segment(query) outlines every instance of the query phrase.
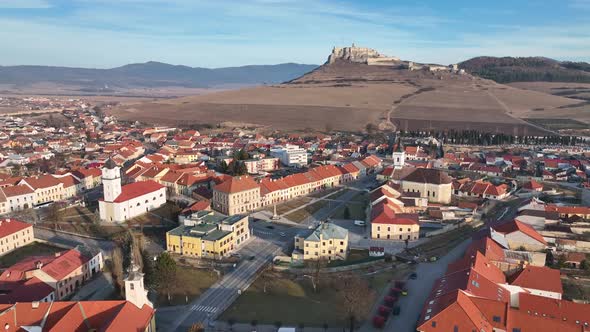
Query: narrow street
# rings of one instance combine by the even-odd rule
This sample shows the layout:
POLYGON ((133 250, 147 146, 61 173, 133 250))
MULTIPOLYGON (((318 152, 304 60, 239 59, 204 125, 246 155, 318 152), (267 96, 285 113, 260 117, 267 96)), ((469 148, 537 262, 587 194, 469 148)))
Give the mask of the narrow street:
POLYGON ((220 280, 209 288, 206 292, 186 306, 167 307, 157 310, 157 318, 159 330, 166 331, 187 331, 191 325, 197 322, 204 322, 206 325, 212 322, 238 298, 242 291, 246 290, 255 279, 259 270, 266 264, 270 262, 274 256, 280 252, 281 247, 273 243, 255 237, 238 252, 245 258, 234 270, 227 274, 220 280))
MULTIPOLYGON (((417 279, 407 281, 408 296, 401 296, 397 304, 401 309, 400 316, 395 316, 389 320, 383 330, 390 331, 411 332, 415 331, 416 325, 425 303, 429 295, 436 280, 444 275, 448 264, 458 259, 463 255, 471 240, 467 239, 451 250, 444 256, 435 262, 431 263, 419 263, 416 269, 417 279)), ((370 331, 376 330, 371 326, 362 330, 370 331)))

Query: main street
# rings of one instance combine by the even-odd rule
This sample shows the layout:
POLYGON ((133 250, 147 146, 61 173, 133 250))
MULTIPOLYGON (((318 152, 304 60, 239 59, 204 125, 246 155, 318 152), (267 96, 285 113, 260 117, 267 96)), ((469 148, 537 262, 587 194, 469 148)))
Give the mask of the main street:
POLYGON ((187 331, 190 326, 197 322, 203 322, 207 324, 213 321, 234 302, 243 290, 244 292, 255 279, 259 270, 266 264, 270 263, 272 258, 280 253, 281 247, 274 243, 261 239, 257 237, 253 237, 239 252, 243 259, 234 270, 228 273, 206 291, 199 297, 187 305, 158 309, 157 313, 158 315, 159 328, 164 331, 187 331))

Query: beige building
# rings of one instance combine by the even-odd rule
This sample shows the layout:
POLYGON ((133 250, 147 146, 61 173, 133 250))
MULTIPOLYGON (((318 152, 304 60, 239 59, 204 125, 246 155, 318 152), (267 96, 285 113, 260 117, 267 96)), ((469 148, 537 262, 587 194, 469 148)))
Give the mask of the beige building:
POLYGON ((293 258, 300 260, 310 260, 325 259, 329 261, 334 260, 342 260, 346 259, 348 252, 348 242, 349 238, 347 229, 327 222, 320 224, 311 234, 302 234, 295 236, 295 249, 293 253, 293 258))
POLYGON ((34 192, 34 204, 39 204, 56 201, 62 200, 67 198, 65 190, 63 183, 54 177, 50 175, 44 175, 36 177, 31 177, 21 180, 18 184, 23 184, 29 186, 34 192))
POLYGON ((0 222, 0 256, 1 256, 15 249, 22 247, 31 243, 34 241, 33 225, 25 222, 11 219, 2 219, 0 222))
POLYGON ((250 176, 240 176, 238 177, 232 177, 217 185, 213 189, 212 208, 221 213, 231 216, 237 214, 247 213, 255 209, 259 208, 261 204, 260 187, 250 176))
POLYGON ((417 222, 409 218, 401 217, 393 218, 387 222, 371 222, 371 237, 374 239, 379 239, 403 241, 416 241, 419 237, 420 226, 417 222))
POLYGON ((419 192, 421 197, 427 198, 430 203, 450 204, 452 193, 452 178, 447 174, 439 170, 422 168, 417 168, 417 169, 402 179, 401 184, 402 190, 406 192, 419 192))

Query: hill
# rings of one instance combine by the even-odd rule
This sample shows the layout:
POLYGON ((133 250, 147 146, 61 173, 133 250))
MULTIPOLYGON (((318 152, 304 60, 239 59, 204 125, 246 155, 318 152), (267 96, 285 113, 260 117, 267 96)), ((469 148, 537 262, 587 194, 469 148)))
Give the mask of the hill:
POLYGON ((169 64, 157 62, 131 64, 109 69, 98 69, 40 66, 0 66, 0 85, 24 87, 44 83, 49 83, 77 88, 83 91, 93 91, 106 92, 119 89, 171 87, 194 88, 211 88, 231 85, 236 86, 280 83, 300 76, 314 69, 317 65, 311 65, 288 63, 273 65, 255 65, 212 69, 169 64))
POLYGON ((559 82, 582 83, 590 83, 590 64, 583 62, 562 62, 548 58, 538 57, 478 57, 460 63, 459 67, 474 75, 487 79, 493 80, 499 83, 526 82, 559 82))
POLYGON ((545 127, 529 122, 528 118, 559 118, 567 106, 580 101, 535 91, 508 86, 460 72, 456 68, 436 65, 422 65, 382 55, 372 49, 354 47, 335 48, 325 64, 302 76, 282 84, 250 88, 172 99, 126 104, 122 105, 113 111, 122 120, 142 120, 146 122, 179 125, 194 123, 211 124, 223 123, 256 125, 272 129, 301 130, 305 129, 318 130, 334 129, 360 131, 372 124, 384 129, 423 130, 468 129, 522 135, 546 134, 550 131, 545 127))

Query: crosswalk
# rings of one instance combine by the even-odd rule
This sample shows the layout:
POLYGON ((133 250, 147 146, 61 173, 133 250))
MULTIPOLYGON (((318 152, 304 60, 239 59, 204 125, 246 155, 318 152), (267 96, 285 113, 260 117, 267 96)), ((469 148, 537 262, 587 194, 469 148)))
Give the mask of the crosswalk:
POLYGON ((197 311, 209 313, 214 313, 218 310, 217 309, 216 307, 200 305, 194 305, 191 307, 191 311, 197 311))
POLYGON ((256 234, 259 234, 264 235, 271 236, 274 234, 271 232, 264 231, 258 230, 254 230, 255 235, 256 234))

